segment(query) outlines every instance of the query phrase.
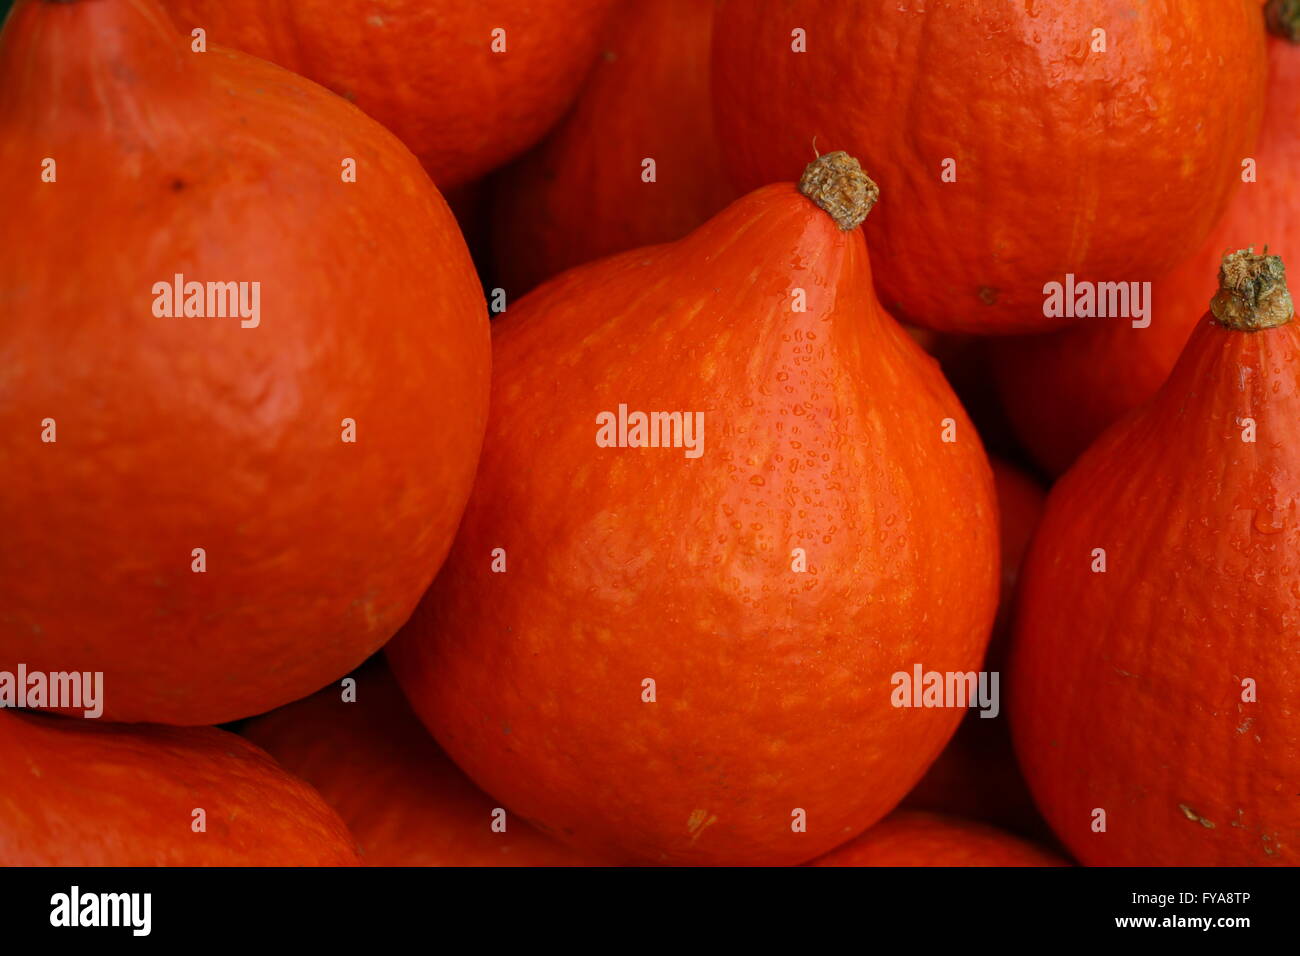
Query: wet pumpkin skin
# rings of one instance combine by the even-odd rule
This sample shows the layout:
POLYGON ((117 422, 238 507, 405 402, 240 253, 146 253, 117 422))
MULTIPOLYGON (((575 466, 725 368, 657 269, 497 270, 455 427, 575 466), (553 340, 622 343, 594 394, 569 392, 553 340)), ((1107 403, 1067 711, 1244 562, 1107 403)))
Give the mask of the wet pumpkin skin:
POLYGON ((505 832, 492 832, 492 813, 501 803, 477 788, 446 756, 414 715, 385 664, 377 661, 356 674, 356 700, 344 703, 338 684, 247 723, 240 732, 272 755, 286 769, 312 784, 342 817, 357 840, 365 864, 372 866, 553 866, 598 865, 600 861, 547 837, 519 817, 507 814, 505 832))
POLYGON ((518 155, 534 143, 560 118, 579 88, 596 55, 599 33, 614 0, 386 0, 382 4, 361 0, 163 0, 171 16, 188 33, 192 27, 206 28, 209 42, 237 49, 273 62, 317 82, 353 102, 395 134, 421 159, 433 180, 443 189, 463 185, 518 155), (492 52, 493 29, 505 29, 506 52, 492 52))
POLYGON ((495 273, 511 296, 518 296, 565 269, 627 249, 678 239, 721 209, 737 195, 725 173, 713 121, 709 87, 709 66, 714 0, 641 0, 618 7, 601 42, 601 53, 573 109, 536 149, 502 172, 495 184, 493 241, 495 273), (655 159, 656 182, 642 181, 643 159, 655 159))
POLYGON ((870 170, 886 197, 865 227, 882 303, 899 317, 940 330, 1003 333, 1045 330, 1070 321, 1043 316, 1043 285, 1068 273, 1093 281, 1150 280, 1173 267, 1201 243, 1227 202, 1260 124, 1266 67, 1260 0, 1191 4, 1169 0, 1086 0, 1068 3, 1013 3, 990 0, 925 4, 895 0, 727 0, 719 12, 714 34, 714 101, 719 132, 737 185, 747 189, 797 176, 815 148, 849 151, 870 170), (1106 30, 1108 53, 1089 53, 1095 27, 1106 30), (792 53, 791 31, 806 30, 807 53, 792 53), (956 160, 956 181, 941 181, 945 159, 956 160))
POLYGON ((1139 329, 1124 321, 1086 320, 1066 330, 1044 336, 1015 337, 992 344, 998 388, 1019 439, 1042 466, 1055 475, 1063 472, 1106 427, 1153 395, 1169 374, 1215 290, 1218 264, 1225 251, 1252 247, 1288 257, 1300 252, 1300 45, 1275 37, 1269 45, 1270 69, 1265 116, 1257 146, 1248 154, 1256 160, 1256 182, 1239 187, 1226 213, 1199 250, 1153 285, 1151 326, 1139 329))
POLYGON ((414 708, 451 756, 478 784, 528 819, 615 862, 792 865, 816 856, 875 822, 897 803, 947 741, 962 711, 891 707, 891 675, 918 662, 937 670, 977 669, 992 622, 998 590, 998 540, 991 474, 978 438, 936 365, 878 305, 860 232, 845 232, 791 185, 781 183, 742 198, 678 243, 634 251, 566 272, 526 297, 495 324, 492 414, 473 496, 448 563, 387 654, 414 708), (689 460, 680 448, 599 448, 595 416, 622 403, 630 409, 703 411, 705 453, 689 460), (791 572, 795 547, 807 549, 808 572, 791 572), (791 311, 793 288, 806 290, 807 312, 791 311), (495 548, 506 550, 507 572, 491 572, 495 548), (807 813, 808 832, 791 832, 796 808, 807 813), (942 442, 943 420, 951 418, 958 441, 942 442), (656 702, 642 702, 646 678, 656 681, 656 702))
POLYGON ((351 835, 340 819, 310 786, 285 771, 261 750, 236 735, 214 728, 178 728, 150 725, 127 727, 76 718, 44 716, 0 710, 0 761, 6 770, 0 791, 0 866, 352 866, 360 863, 351 835), (205 831, 194 832, 194 809, 205 810, 205 831))
POLYGON ((1086 865, 1295 865, 1300 847, 1300 720, 1300 684, 1296 641, 1300 626, 1300 531, 1293 499, 1300 494, 1300 452, 1292 436, 1300 411, 1300 339, 1295 322, 1257 332, 1230 331, 1208 317, 1199 324, 1169 379, 1150 401, 1107 431, 1056 484, 1022 572, 1012 657, 1010 716, 1019 762, 1041 810, 1070 851, 1086 865), (1257 421, 1257 442, 1243 442, 1241 418, 1257 421), (1245 678, 1257 682, 1257 703, 1242 702, 1245 678), (1096 547, 1106 549, 1106 573, 1092 572, 1096 547), (1106 811, 1106 832, 1092 832, 1093 810, 1106 811))
POLYGON ((855 839, 812 862, 812 866, 849 867, 1046 867, 1069 866, 1068 862, 1034 844, 984 824, 938 814, 905 810, 894 813, 855 839))
POLYGON ((0 340, 0 667, 105 672, 106 719, 181 724, 217 723, 258 713, 310 693, 363 661, 402 625, 445 555, 471 483, 486 414, 490 347, 483 296, 454 219, 413 156, 378 125, 332 93, 267 63, 217 48, 195 55, 153 0, 99 0, 66 4, 23 2, 13 10, 0 40, 0 204, 5 211, 0 286, 7 298, 0 340), (239 318, 155 317, 152 287, 177 273, 191 280, 262 282, 260 325, 241 329, 239 318), (57 158, 58 182, 39 181, 44 156, 57 158), (357 183, 341 182, 341 158, 358 161, 357 183), (46 417, 56 421, 57 443, 41 441, 46 417), (356 443, 341 441, 345 417, 356 421, 356 443), (193 572, 194 548, 206 550, 206 573, 193 572))

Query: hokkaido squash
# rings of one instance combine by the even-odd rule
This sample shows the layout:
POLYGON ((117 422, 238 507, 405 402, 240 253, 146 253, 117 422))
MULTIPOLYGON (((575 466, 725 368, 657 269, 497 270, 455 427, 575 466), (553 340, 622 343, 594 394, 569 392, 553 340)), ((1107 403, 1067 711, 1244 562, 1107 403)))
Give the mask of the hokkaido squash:
POLYGON ((618 251, 677 239, 723 208, 736 195, 724 172, 713 123, 709 89, 709 55, 715 0, 642 0, 619 7, 608 27, 597 62, 571 113, 539 146, 497 177, 493 232, 496 276, 511 295, 520 295, 562 270, 618 251))
POLYGON ((891 675, 914 668, 966 671, 978 667, 995 611, 998 580, 996 509, 989 467, 977 435, 935 364, 879 306, 858 224, 874 199, 875 187, 851 158, 832 152, 810 165, 800 186, 776 184, 743 197, 679 242, 627 252, 562 274, 520 301, 495 325, 492 412, 475 488, 448 564, 388 652, 396 674, 419 716, 470 778, 520 814, 613 862, 791 864, 814 857, 875 822, 897 803, 937 754, 962 715, 957 709, 892 707, 891 675))
MULTIPOLYGON (((903 802, 904 807, 937 811, 980 820, 1023 835, 1042 836, 1046 830, 1017 765, 1010 736, 1005 708, 1000 706, 996 717, 984 717, 977 710, 966 715, 950 743, 903 802)), ((1020 566, 1047 497, 1039 485, 1021 470, 991 455, 991 462, 999 507, 1002 556, 1002 583, 997 620, 984 665, 985 670, 999 673, 1000 700, 1006 689, 1006 655, 1011 617, 1010 612, 1020 566)))
POLYGON ((1300 450, 1294 435, 1300 412, 1300 340, 1280 258, 1241 251, 1225 257, 1212 313, 1198 325, 1168 380, 1148 403, 1109 429, 1056 484, 1023 569, 1013 648, 1010 716, 1019 760, 1038 804, 1058 835, 1080 861, 1092 865, 1295 865, 1300 859, 1300 671, 1294 645, 1300 613, 1300 450))
POLYGON ((413 713, 385 665, 379 660, 356 674, 355 699, 346 702, 336 686, 246 723, 240 733, 269 752, 284 767, 313 785, 342 817, 359 843, 363 860, 371 866, 550 866, 595 863, 508 813, 490 796, 480 790, 446 757, 413 713))
POLYGON ((813 866, 846 867, 1053 867, 1070 865, 1066 861, 1031 843, 986 825, 958 818, 916 811, 899 811, 848 843, 812 862, 813 866))
POLYGON ((445 556, 469 490, 486 417, 490 346, 483 295, 453 217, 414 157, 398 141, 354 107, 318 86, 262 61, 214 47, 195 55, 154 0, 25 1, 15 6, 0 38, 0 302, 0 475, 0 670, 103 672, 107 719, 187 724, 222 722, 259 713, 309 693, 361 663, 402 625, 445 556), (345 159, 356 160, 356 182, 346 181, 345 159))
POLYGON ((1076 0, 1070 3, 1016 3, 988 0, 938 4, 904 0, 729 0, 722 5, 714 33, 714 94, 718 127, 737 185, 747 189, 796 176, 815 145, 833 144, 860 157, 888 197, 866 228, 883 304, 902 317, 937 329, 992 333, 1043 330, 1069 321, 1045 315, 1044 285, 1072 274, 1084 282, 1152 279, 1195 250, 1224 208, 1260 123, 1266 67, 1260 0, 1189 4, 1175 0, 1076 0))
POLYGON ((350 834, 340 819, 311 787, 287 773, 260 749, 235 735, 215 728, 125 727, 79 719, 42 716, 0 710, 0 762, 6 770, 0 792, 0 866, 351 866, 360 862, 350 834))
POLYGON ((536 142, 559 118, 576 93, 595 56, 600 31, 614 0, 383 0, 278 0, 163 0, 174 20, 188 33, 193 28, 205 29, 207 40, 263 58, 314 80, 353 102, 397 135, 421 160, 440 188, 459 186, 510 160, 536 142))
MULTIPOLYGON (((996 380, 1006 411, 1021 442, 1044 468, 1058 475, 1111 423, 1152 396, 1164 381, 1214 293, 1216 268, 1225 252, 1250 246, 1286 256, 1300 252, 1300 44, 1276 37, 1270 43, 1270 70, 1265 117, 1258 145, 1251 153, 1256 180, 1239 188, 1226 213, 1197 253, 1152 285, 1150 327, 1136 328, 1129 321, 1091 320, 1045 336, 1015 337, 993 344, 996 380)), ((1292 13, 1291 31, 1299 30, 1300 14, 1292 13)))
MULTIPOLYGON (((1037 481, 1021 469, 999 458, 990 458, 1000 515, 1001 566, 1002 572, 997 633, 1010 626, 1010 611, 1023 560, 1045 506, 1046 493, 1037 481)), ((999 654, 991 657, 990 663, 999 667, 1005 662, 999 654)))

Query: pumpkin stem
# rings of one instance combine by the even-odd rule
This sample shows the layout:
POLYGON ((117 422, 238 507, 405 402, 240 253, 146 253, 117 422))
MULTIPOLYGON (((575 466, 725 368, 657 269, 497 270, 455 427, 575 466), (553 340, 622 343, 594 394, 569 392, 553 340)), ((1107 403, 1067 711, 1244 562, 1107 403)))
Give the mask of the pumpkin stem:
POLYGON ((841 230, 849 231, 861 224, 879 198, 879 188, 865 173, 857 160, 842 151, 834 151, 820 156, 806 167, 798 187, 800 192, 831 216, 841 230))
POLYGON ((1255 331, 1284 325, 1292 320, 1294 313, 1293 303, 1285 279, 1285 268, 1281 256, 1254 253, 1252 248, 1225 255, 1219 273, 1219 289, 1211 303, 1211 312, 1221 325, 1239 331, 1255 331))
POLYGON ((1300 0, 1269 0, 1266 9, 1266 17, 1269 29, 1276 35, 1288 40, 1293 43, 1300 44, 1300 0))

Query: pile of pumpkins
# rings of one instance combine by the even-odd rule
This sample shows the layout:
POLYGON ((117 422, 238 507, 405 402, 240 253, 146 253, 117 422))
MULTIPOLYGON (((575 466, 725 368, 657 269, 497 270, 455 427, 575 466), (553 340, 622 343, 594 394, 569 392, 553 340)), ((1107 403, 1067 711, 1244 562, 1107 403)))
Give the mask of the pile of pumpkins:
POLYGON ((1285 0, 928 4, 894 0, 337 0, 328 6, 249 0, 16 0, 0 33, 0 672, 0 864, 231 865, 1296 865, 1300 847, 1300 349, 1284 264, 1300 251, 1300 4, 1285 0))

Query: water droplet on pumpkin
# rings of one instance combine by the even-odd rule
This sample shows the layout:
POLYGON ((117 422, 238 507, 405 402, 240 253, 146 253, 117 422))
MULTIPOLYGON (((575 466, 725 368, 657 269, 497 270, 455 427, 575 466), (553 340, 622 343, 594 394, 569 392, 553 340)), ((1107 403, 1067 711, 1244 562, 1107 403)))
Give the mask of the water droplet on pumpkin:
POLYGON ((1285 530, 1286 518, 1286 512, 1282 510, 1264 509, 1255 509, 1253 522, 1255 530, 1263 534, 1275 534, 1285 530))

